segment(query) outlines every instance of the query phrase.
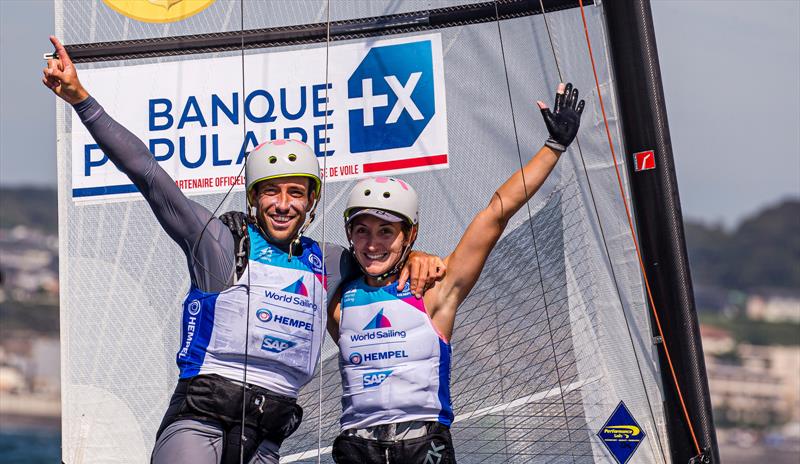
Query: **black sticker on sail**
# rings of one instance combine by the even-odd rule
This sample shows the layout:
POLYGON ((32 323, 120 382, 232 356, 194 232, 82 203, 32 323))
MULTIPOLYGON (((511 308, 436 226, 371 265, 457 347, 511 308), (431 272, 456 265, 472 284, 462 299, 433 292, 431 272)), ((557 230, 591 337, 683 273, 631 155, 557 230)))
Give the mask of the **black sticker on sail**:
POLYGON ((621 401, 597 435, 614 457, 619 464, 626 464, 646 436, 645 432, 641 428, 623 402, 621 401))

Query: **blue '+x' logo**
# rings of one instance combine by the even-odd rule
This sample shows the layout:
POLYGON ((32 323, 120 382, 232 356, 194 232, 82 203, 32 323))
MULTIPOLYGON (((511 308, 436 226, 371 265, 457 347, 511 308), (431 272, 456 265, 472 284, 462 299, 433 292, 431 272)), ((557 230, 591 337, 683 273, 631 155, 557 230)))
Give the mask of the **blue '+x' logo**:
POLYGON ((350 153, 358 153, 407 147, 412 146, 435 114, 435 103, 431 44, 430 40, 372 48, 348 80, 348 99, 350 142, 350 153))

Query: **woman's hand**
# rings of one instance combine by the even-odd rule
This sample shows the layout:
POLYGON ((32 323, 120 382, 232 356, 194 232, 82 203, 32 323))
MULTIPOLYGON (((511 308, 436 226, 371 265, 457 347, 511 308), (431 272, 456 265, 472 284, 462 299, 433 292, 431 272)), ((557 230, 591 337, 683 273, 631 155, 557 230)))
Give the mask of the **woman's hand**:
POLYGON ((56 51, 56 57, 48 60, 47 67, 43 71, 44 76, 42 80, 43 84, 51 90, 59 97, 68 103, 74 105, 81 102, 89 97, 88 93, 81 84, 78 78, 77 71, 66 50, 60 42, 55 36, 50 36, 50 40, 56 51))
POLYGON ((571 82, 564 85, 562 82, 557 89, 554 108, 552 112, 543 101, 536 101, 542 113, 544 121, 550 135, 545 144, 548 147, 558 152, 564 152, 576 136, 579 128, 581 115, 585 104, 584 100, 578 100, 578 90, 573 88, 571 82))

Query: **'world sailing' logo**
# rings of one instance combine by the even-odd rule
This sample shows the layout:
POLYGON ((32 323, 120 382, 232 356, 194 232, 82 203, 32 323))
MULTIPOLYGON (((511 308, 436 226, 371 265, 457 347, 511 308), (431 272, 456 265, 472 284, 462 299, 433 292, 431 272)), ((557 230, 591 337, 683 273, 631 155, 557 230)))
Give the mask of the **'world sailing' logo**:
POLYGON ((436 113, 434 93, 432 50, 431 41, 413 42, 372 48, 348 80, 348 99, 350 142, 350 152, 357 153, 411 147, 415 142, 436 113))
POLYGON ((302 277, 293 283, 282 289, 282 291, 296 294, 307 297, 308 295, 308 291, 303 281, 302 277))
POLYGON ((394 330, 389 319, 383 314, 383 307, 378 312, 362 330, 368 332, 351 334, 350 338, 352 342, 359 342, 386 339, 396 337, 404 339, 406 338, 406 332, 403 330, 394 330), (379 330, 381 329, 388 329, 386 330, 379 330))
POLYGON ((383 311, 382 307, 372 320, 365 326, 363 330, 371 330, 384 328, 388 328, 392 327, 390 322, 387 317, 383 315, 383 311))

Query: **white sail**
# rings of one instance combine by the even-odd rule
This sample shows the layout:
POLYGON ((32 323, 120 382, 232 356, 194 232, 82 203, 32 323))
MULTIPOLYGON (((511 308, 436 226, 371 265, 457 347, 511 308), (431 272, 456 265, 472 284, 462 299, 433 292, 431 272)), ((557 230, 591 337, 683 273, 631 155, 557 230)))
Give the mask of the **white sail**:
MULTIPOLYGON (((669 462, 658 371, 640 273, 599 106, 579 10, 574 9, 388 36, 247 50, 243 59, 234 51, 77 64, 95 96, 111 115, 121 121, 146 110, 148 89, 207 85, 207 92, 216 91, 214 77, 187 71, 205 60, 231 68, 216 70, 236 80, 229 87, 240 89, 243 66, 245 88, 290 80, 286 69, 256 63, 283 63, 276 54, 335 56, 337 46, 363 54, 390 39, 403 43, 429 39, 442 60, 436 114, 446 113, 444 130, 430 123, 432 142, 373 156, 394 160, 447 154, 447 164, 436 169, 401 168, 396 173, 414 185, 421 198, 419 249, 446 256, 473 216, 487 203, 495 189, 539 148, 547 136, 535 100, 548 100, 563 76, 581 90, 586 106, 579 135, 541 191, 514 218, 490 257, 481 278, 459 310, 453 337, 452 391, 455 420, 452 430, 458 462, 615 462, 598 434, 622 401, 645 435, 629 463, 669 462), (164 82, 143 82, 121 76, 140 72, 164 82), (437 153, 436 141, 443 138, 446 153, 437 153), (145 109, 125 105, 138 97, 145 109)), ((63 462, 68 463, 146 462, 160 421, 177 378, 174 356, 179 347, 180 305, 190 284, 185 259, 179 248, 166 237, 146 203, 133 196, 98 196, 95 202, 76 196, 88 158, 78 148, 86 136, 67 104, 58 103, 58 136, 63 426, 63 462)), ((244 22, 238 2, 218 1, 193 16, 171 23, 146 23, 123 16, 100 1, 56 1, 56 34, 67 44, 146 39, 326 22, 328 1, 243 2, 244 22)), ((302 392, 300 400, 306 414, 300 428, 282 447, 282 462, 332 462, 329 448, 339 431, 340 383, 336 346, 327 339, 316 378, 302 392)), ((471 3, 464 1, 330 1, 330 21, 404 13, 471 3)), ((601 5, 585 7, 610 129, 616 145, 621 146, 601 5)), ((341 215, 348 190, 362 173, 326 182, 324 211, 308 232, 315 239, 345 244, 341 215)), ((223 201, 220 212, 245 208, 241 190, 225 198, 223 188, 188 193, 212 211, 223 201)), ((317 68, 319 82, 353 74, 353 64, 342 58, 317 68)), ((337 102, 334 88, 330 103, 336 117, 349 114, 345 103, 337 102)), ((332 128, 331 145, 345 153, 350 145, 332 128)), ((227 137, 241 145, 242 126, 231 123, 227 137)), ((156 137, 144 124, 133 131, 145 141, 156 137)), ((248 122, 248 129, 268 133, 269 125, 248 122)), ((219 167, 222 176, 238 172, 236 164, 219 167)))

